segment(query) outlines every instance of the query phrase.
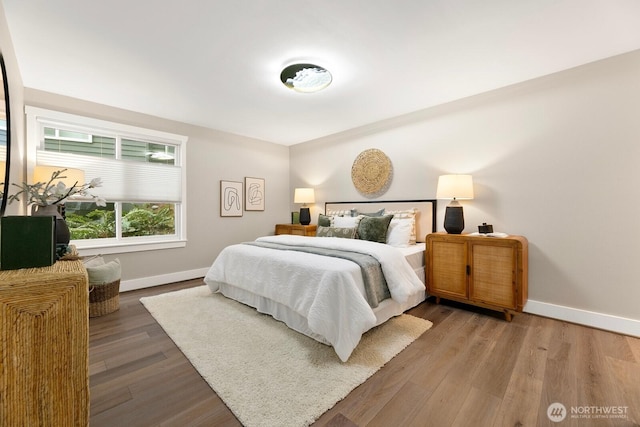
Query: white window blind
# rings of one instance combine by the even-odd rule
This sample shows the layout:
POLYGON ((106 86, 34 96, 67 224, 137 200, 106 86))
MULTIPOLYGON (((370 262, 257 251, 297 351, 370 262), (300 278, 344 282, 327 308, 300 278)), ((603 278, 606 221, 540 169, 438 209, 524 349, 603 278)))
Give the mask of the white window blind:
POLYGON ((103 185, 91 193, 98 194, 108 202, 124 201, 133 202, 149 201, 181 203, 182 183, 182 172, 180 166, 117 160, 40 150, 37 150, 36 164, 46 166, 60 166, 84 170, 86 182, 100 177, 103 185))

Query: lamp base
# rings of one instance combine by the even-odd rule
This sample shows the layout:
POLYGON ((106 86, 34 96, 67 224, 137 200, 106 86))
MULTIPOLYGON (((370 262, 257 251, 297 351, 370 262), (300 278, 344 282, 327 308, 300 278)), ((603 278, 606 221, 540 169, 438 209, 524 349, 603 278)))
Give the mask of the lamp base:
POLYGON ((310 213, 310 209, 308 208, 304 207, 300 208, 300 214, 299 221, 300 219, 300 224, 305 225, 309 225, 311 221, 310 213))
POLYGON ((459 204, 453 205, 453 201, 452 203, 453 206, 450 205, 446 207, 445 217, 444 222, 444 227, 446 231, 450 234, 461 234, 464 229, 464 223, 463 208, 459 204))

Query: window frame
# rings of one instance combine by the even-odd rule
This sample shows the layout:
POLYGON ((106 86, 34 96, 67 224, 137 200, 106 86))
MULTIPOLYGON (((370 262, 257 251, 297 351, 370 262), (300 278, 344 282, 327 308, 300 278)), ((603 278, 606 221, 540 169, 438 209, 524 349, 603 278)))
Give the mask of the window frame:
MULTIPOLYGON (((176 233, 172 235, 146 236, 119 238, 75 240, 70 241, 84 255, 112 254, 185 247, 187 240, 187 226, 186 222, 187 212, 187 188, 187 174, 186 153, 188 137, 176 134, 139 127, 83 116, 30 106, 25 106, 26 122, 26 161, 27 181, 31 181, 37 158, 37 150, 44 146, 44 127, 60 126, 84 132, 131 138, 141 138, 161 144, 167 144, 174 145, 179 163, 181 179, 180 202, 175 204, 175 219, 176 233)), ((116 207, 116 227, 121 228, 120 207, 116 207)), ((125 161, 120 158, 120 143, 116 147, 116 160, 125 161)), ((157 199, 149 202, 162 202, 157 199)), ((99 195, 99 189, 94 193, 99 195)), ((119 205, 120 201, 115 202, 119 205)))

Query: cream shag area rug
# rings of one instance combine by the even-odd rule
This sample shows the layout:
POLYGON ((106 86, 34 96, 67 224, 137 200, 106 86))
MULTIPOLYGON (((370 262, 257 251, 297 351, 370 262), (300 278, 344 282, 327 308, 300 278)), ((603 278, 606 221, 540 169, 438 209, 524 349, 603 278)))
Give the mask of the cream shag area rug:
POLYGON ((306 426, 310 424, 378 370, 387 362, 432 326, 431 322, 409 315, 401 315, 366 333, 346 364, 340 361, 333 349, 288 328, 285 324, 219 294, 212 294, 207 285, 140 299, 144 305, 217 394, 245 426, 306 426))

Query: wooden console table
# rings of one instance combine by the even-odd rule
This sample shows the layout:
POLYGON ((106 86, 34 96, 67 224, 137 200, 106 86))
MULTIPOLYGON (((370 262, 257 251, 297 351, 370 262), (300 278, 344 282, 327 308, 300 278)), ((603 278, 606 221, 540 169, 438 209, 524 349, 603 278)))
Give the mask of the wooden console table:
POLYGON ((59 261, 49 267, 0 271, 0 426, 87 426, 89 417, 88 342, 88 280, 86 271, 81 261, 59 261))

